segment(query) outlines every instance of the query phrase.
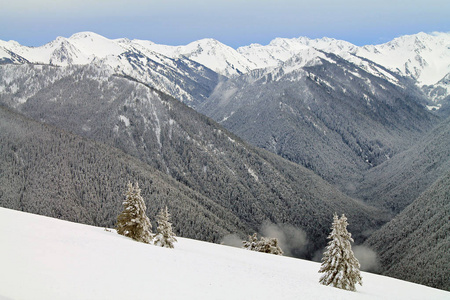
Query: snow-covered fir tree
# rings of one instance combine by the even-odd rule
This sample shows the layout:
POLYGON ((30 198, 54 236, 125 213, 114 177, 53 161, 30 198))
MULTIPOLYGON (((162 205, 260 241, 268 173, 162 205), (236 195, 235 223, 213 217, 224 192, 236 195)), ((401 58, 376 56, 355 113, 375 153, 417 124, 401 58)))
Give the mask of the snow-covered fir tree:
POLYGON ((162 208, 157 217, 157 221, 158 225, 157 229, 157 233, 154 240, 154 244, 158 246, 169 248, 174 248, 174 242, 178 241, 174 238, 176 237, 172 230, 172 225, 169 221, 170 214, 169 216, 167 205, 164 210, 162 208))
POLYGON ((273 254, 279 255, 283 255, 283 250, 279 247, 278 243, 278 239, 274 238, 270 238, 262 237, 259 241, 255 232, 253 235, 249 237, 248 241, 244 241, 243 244, 243 248, 250 250, 255 251, 273 254))
POLYGON ((324 273, 321 277, 319 283, 326 285, 330 285, 339 288, 352 291, 356 290, 355 286, 358 282, 362 286, 362 280, 359 269, 360 265, 351 248, 351 242, 353 242, 351 235, 347 230, 347 219, 344 214, 340 218, 335 214, 333 219, 332 230, 328 238, 330 240, 323 257, 319 273, 324 273))
POLYGON ((141 195, 141 190, 140 190, 137 182, 134 187, 131 183, 128 183, 128 189, 125 194, 126 198, 123 203, 124 209, 117 219, 117 224, 116 228, 118 233, 131 238, 139 242, 150 243, 152 242, 153 236, 151 232, 152 226, 149 219, 146 214, 146 206, 141 195))

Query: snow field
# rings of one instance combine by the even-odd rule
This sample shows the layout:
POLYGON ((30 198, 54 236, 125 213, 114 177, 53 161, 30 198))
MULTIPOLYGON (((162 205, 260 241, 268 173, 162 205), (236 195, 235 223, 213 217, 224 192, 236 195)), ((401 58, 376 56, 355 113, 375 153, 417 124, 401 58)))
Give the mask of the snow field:
POLYGON ((0 299, 150 299, 156 297, 160 299, 429 299, 450 299, 450 293, 444 291, 390 278, 362 272, 363 286, 357 286, 357 293, 319 285, 319 263, 261 253, 183 238, 179 238, 174 250, 136 242, 106 229, 0 208, 0 299))

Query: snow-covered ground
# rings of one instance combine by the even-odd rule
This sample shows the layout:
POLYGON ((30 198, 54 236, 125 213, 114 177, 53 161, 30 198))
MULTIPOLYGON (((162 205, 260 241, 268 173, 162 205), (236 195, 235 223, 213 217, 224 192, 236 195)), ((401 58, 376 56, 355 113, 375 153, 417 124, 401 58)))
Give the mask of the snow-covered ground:
POLYGON ((319 263, 261 253, 182 238, 178 238, 175 249, 162 248, 137 242, 101 228, 78 224, 21 212, 0 208, 0 299, 155 299, 351 299, 450 299, 450 293, 444 291, 390 278, 362 272, 363 286, 357 286, 357 293, 319 285, 319 263))

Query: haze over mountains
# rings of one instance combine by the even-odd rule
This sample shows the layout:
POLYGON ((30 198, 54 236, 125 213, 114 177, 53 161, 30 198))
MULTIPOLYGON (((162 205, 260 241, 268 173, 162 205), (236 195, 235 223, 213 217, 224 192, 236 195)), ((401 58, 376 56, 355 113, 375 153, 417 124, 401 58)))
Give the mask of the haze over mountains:
MULTIPOLYGON (((361 243, 383 224, 407 207, 450 169, 448 140, 450 109, 450 33, 419 34, 400 37, 386 44, 360 47, 336 39, 279 38, 264 46, 256 44, 234 49, 212 39, 199 40, 184 46, 159 45, 149 41, 121 39, 111 40, 91 32, 81 32, 67 38, 60 37, 42 47, 26 47, 12 41, 0 41, 0 83, 2 167, 0 205, 100 226, 112 226, 121 204, 121 183, 136 177, 147 187, 143 189, 150 213, 155 213, 165 203, 173 212, 177 233, 189 237, 218 242, 225 234, 236 233, 244 238, 267 222, 295 227, 305 232, 307 242, 293 251, 296 256, 310 258, 325 245, 333 212, 346 213, 356 242, 361 243)), ((429 198, 420 205, 442 207, 446 201, 433 201, 434 194, 428 192, 429 198)), ((373 234, 370 244, 382 253, 380 236, 373 234)), ((446 282, 427 280, 428 284, 449 290, 446 282)), ((389 261, 382 259, 382 270, 390 274, 389 261)), ((433 269, 439 275, 449 266, 444 264, 433 269)), ((446 259, 450 252, 443 248, 441 255, 446 259)), ((437 238, 448 240, 448 234, 437 238)))

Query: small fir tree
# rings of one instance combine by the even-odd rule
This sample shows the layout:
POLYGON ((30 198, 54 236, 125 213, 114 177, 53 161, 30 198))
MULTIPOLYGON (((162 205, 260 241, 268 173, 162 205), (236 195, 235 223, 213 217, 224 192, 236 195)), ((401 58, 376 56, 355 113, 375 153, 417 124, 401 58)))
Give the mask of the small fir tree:
POLYGON ((362 280, 359 269, 360 265, 353 253, 350 242, 353 242, 351 235, 347 230, 347 219, 344 214, 340 219, 335 213, 332 226, 332 231, 328 237, 330 240, 323 257, 321 267, 318 273, 324 273, 321 277, 319 282, 325 285, 329 285, 346 290, 355 291, 356 282, 362 285, 362 280))
POLYGON ((249 236, 249 240, 247 241, 243 241, 243 248, 254 251, 268 253, 278 255, 283 255, 283 250, 279 247, 278 243, 278 239, 274 238, 267 238, 263 237, 262 236, 260 240, 258 240, 257 235, 255 232, 252 236, 249 236))
POLYGON ((125 193, 126 199, 123 203, 124 209, 117 219, 117 224, 116 228, 118 233, 131 238, 137 241, 147 243, 151 243, 153 236, 151 232, 152 226, 149 219, 146 215, 146 206, 141 195, 141 190, 136 182, 134 188, 131 183, 128 183, 128 191, 125 193))
POLYGON ((157 221, 158 225, 157 230, 157 234, 155 237, 154 244, 158 246, 169 248, 174 248, 174 244, 173 243, 177 241, 175 237, 176 237, 172 230, 172 225, 169 221, 170 214, 169 216, 167 205, 164 210, 162 208, 157 217, 157 221))

